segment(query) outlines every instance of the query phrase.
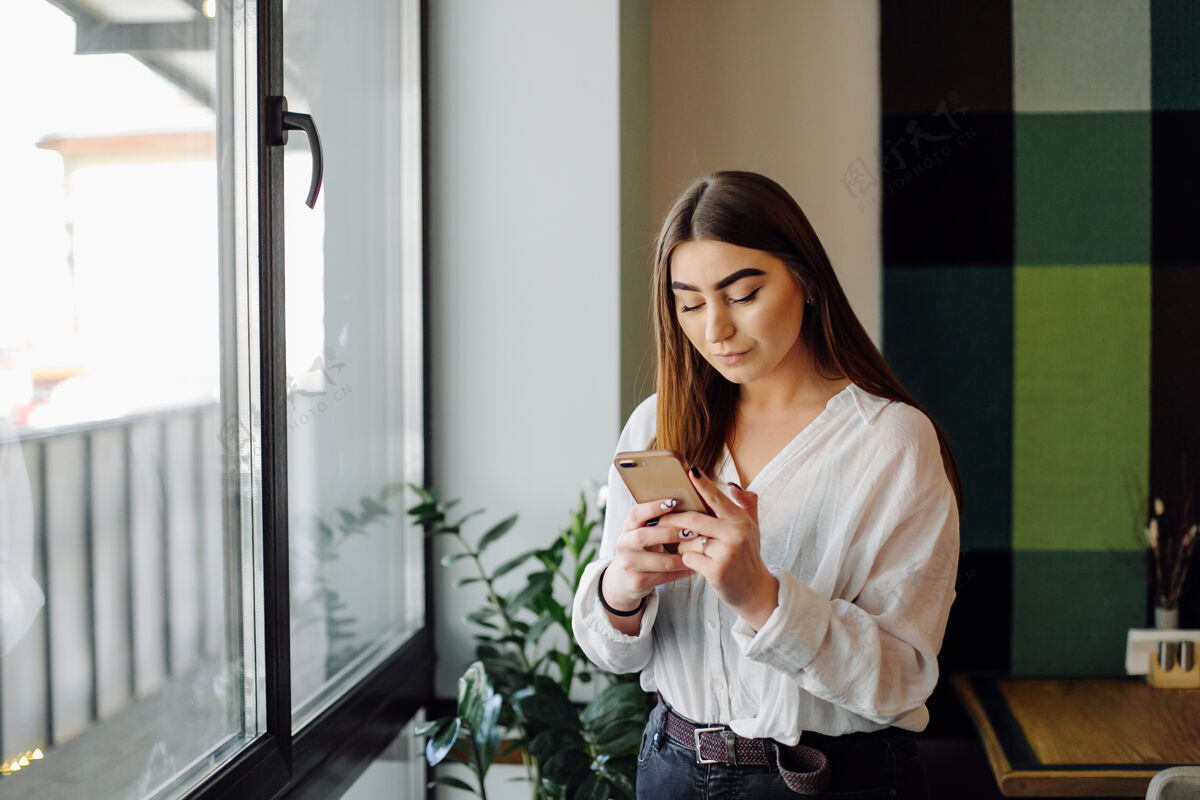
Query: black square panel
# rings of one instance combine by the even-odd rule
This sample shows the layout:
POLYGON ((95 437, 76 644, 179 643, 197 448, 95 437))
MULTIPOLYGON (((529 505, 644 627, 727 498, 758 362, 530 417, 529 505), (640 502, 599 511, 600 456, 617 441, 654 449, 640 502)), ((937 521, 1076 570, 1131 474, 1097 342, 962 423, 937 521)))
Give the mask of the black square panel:
POLYGON ((939 656, 939 665, 942 672, 993 671, 1006 673, 1011 671, 1013 558, 1011 550, 979 550, 963 549, 960 555, 955 601, 952 607, 943 646, 939 656))
POLYGON ((1013 118, 1011 113, 970 113, 951 122, 940 116, 886 114, 882 121, 883 262, 889 266, 984 265, 1011 266, 1013 262, 1014 222, 1013 118))
POLYGON ((1012 111, 1012 2, 986 0, 884 0, 880 5, 881 23, 881 80, 883 112, 902 114, 931 111, 941 101, 951 102, 954 95, 962 104, 976 111, 1012 111))
POLYGON ((1155 264, 1171 264, 1195 267, 1200 265, 1200 177, 1200 111, 1153 111, 1151 118, 1151 200, 1152 218, 1151 261, 1155 264))

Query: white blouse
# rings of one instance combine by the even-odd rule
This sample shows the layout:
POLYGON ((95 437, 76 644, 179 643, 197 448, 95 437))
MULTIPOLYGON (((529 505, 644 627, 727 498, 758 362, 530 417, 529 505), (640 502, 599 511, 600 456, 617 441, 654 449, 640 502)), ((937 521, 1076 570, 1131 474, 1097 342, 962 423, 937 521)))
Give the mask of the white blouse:
MULTIPOLYGON (((778 606, 757 633, 724 605, 699 574, 659 587, 649 596, 637 637, 616 631, 597 599, 597 578, 612 558, 633 500, 615 468, 610 469, 608 499, 602 544, 596 560, 587 567, 574 600, 573 627, 577 641, 596 666, 614 673, 641 671, 640 683, 647 692, 657 691, 682 715, 698 722, 728 724, 738 735, 795 744, 806 729, 831 736, 895 726, 922 731, 930 718, 925 703, 938 681, 938 656, 955 590, 959 545, 959 519, 953 491, 945 472, 935 431, 927 416, 909 405, 876 397, 851 384, 830 399, 825 409, 761 470, 746 489, 758 493, 762 558, 779 583, 778 606)), ((656 395, 635 409, 618 441, 617 451, 645 449, 656 433, 656 395)), ((717 478, 720 483, 739 479, 727 449, 717 478)))

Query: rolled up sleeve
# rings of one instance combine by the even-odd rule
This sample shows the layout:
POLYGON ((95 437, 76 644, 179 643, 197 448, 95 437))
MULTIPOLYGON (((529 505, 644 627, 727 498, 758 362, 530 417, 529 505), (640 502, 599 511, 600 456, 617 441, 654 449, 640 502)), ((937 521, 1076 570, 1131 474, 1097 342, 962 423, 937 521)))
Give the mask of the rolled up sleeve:
POLYGON ((957 503, 939 462, 926 458, 908 453, 897 468, 906 485, 917 471, 916 490, 902 498, 885 492, 877 496, 889 498, 877 514, 864 516, 865 529, 847 533, 877 543, 866 579, 852 589, 852 600, 826 598, 787 571, 771 569, 779 581, 778 606, 757 633, 741 619, 732 626, 732 636, 745 657, 777 670, 814 695, 878 723, 891 725, 921 709, 936 685, 939 673, 937 659, 955 592, 959 548, 957 503))
POLYGON ((612 673, 628 673, 640 671, 649 663, 652 652, 652 629, 658 610, 658 594, 653 591, 647 598, 638 635, 630 636, 615 629, 598 599, 599 577, 610 561, 592 562, 585 570, 573 603, 572 624, 574 636, 588 658, 598 667, 612 673))
MULTIPOLYGON (((649 664, 653 651, 652 629, 657 615, 659 600, 656 591, 648 596, 637 637, 627 635, 613 628, 608 615, 598 601, 598 584, 601 573, 612 561, 618 540, 624 531, 624 524, 634 503, 633 499, 615 467, 610 465, 603 532, 597 558, 585 568, 573 601, 572 628, 576 640, 590 660, 598 667, 611 673, 628 673, 640 671, 649 664)), ((652 395, 634 411, 621 434, 616 452, 645 448, 653 436, 656 396, 652 395)))

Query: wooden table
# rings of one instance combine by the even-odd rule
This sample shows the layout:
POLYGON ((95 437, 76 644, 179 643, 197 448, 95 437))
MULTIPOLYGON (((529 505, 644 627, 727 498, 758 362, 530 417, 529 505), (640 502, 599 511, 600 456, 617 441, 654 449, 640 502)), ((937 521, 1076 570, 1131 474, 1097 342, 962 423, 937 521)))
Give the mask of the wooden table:
POLYGON ((1154 774, 1171 766, 1200 764, 1200 690, 1153 689, 1143 679, 1044 679, 960 675, 952 678, 955 690, 978 730, 1001 793, 1007 796, 1040 797, 1143 797, 1154 774))

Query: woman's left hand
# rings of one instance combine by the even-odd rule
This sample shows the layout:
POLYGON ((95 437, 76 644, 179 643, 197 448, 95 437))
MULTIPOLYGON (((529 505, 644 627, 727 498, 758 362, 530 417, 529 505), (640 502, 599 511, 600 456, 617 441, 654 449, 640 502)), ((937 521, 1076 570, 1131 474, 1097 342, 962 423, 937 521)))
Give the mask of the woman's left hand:
POLYGON ((694 469, 690 475, 691 481, 713 512, 714 516, 696 512, 680 512, 664 515, 658 525, 669 526, 680 531, 679 552, 685 565, 703 576, 725 604, 757 631, 767 620, 777 605, 778 581, 767 569, 761 557, 759 528, 757 520, 757 495, 731 483, 732 499, 707 478, 694 469))

